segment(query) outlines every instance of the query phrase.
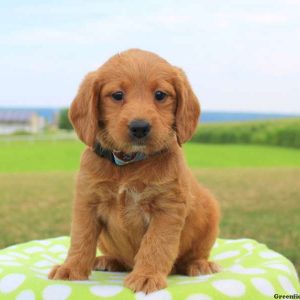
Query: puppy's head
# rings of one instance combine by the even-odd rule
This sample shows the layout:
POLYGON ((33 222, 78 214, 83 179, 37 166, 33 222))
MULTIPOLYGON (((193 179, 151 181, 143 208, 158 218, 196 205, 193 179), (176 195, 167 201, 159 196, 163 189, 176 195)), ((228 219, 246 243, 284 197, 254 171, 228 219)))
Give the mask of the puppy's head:
POLYGON ((93 147, 98 140, 104 148, 121 151, 126 153, 139 151, 146 153, 152 153, 166 148, 176 137, 179 145, 190 139, 197 125, 200 111, 199 104, 183 71, 171 65, 167 61, 152 53, 140 50, 133 49, 114 56, 98 69, 88 74, 83 81, 79 89, 78 93, 71 106, 69 114, 70 119, 80 139, 86 144, 93 147))

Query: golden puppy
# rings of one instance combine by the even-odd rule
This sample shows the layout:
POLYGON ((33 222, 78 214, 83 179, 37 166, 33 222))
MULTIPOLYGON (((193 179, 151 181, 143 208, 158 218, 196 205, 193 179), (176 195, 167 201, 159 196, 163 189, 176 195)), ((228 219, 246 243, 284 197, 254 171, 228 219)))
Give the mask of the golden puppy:
POLYGON ((125 286, 135 291, 150 292, 167 287, 166 277, 172 272, 192 276, 217 272, 219 266, 207 260, 218 233, 219 211, 217 203, 207 190, 199 185, 186 165, 180 145, 190 139, 198 124, 200 109, 198 102, 183 71, 173 66, 155 54, 143 50, 132 49, 114 56, 98 69, 86 76, 70 109, 70 119, 80 139, 88 146, 81 157, 80 171, 78 175, 71 233, 71 245, 66 260, 62 265, 54 267, 49 275, 50 279, 82 280, 87 279, 92 270, 131 271, 125 279, 125 286), (96 257, 97 245, 104 256, 96 257))

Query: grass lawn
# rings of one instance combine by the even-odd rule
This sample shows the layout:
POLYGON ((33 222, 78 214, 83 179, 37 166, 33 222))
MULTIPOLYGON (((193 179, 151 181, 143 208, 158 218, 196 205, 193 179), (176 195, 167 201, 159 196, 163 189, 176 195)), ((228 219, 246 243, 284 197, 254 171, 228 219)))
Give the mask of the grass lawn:
POLYGON ((189 143, 183 146, 189 165, 195 168, 201 167, 210 168, 229 168, 252 167, 300 167, 300 151, 296 149, 288 148, 267 146, 249 145, 223 144, 205 144, 189 143))
POLYGON ((66 171, 76 171, 79 167, 80 155, 84 148, 83 144, 76 140, 60 140, 56 141, 24 141, 0 142, 0 172, 49 171, 57 170, 66 171))
MULTIPOLYGON (((253 238, 280 252, 292 260, 300 274, 300 254, 299 250, 300 240, 300 151, 292 149, 260 146, 222 145, 200 145, 191 143, 184 146, 189 165, 193 167, 193 171, 202 183, 214 192, 221 204, 223 216, 220 236, 227 238, 237 238, 244 237, 253 238)), ((51 142, 0 142, 0 248, 19 242, 68 234, 71 215, 71 203, 73 195, 75 171, 78 169, 80 154, 84 146, 76 140, 51 142)))
MULTIPOLYGON (((217 197, 221 205, 223 215, 222 219, 220 236, 226 238, 238 238, 245 237, 255 239, 282 253, 294 262, 300 274, 300 255, 299 251, 300 239, 300 223, 299 219, 300 211, 299 201, 300 197, 299 183, 300 179, 300 169, 272 168, 260 169, 198 169, 193 171, 203 184, 212 190, 217 197)), ((0 174, 0 209, 1 213, 0 222, 0 248, 12 244, 25 241, 69 234, 69 228, 71 216, 71 204, 73 193, 75 172, 43 172, 25 173, 0 174)))
MULTIPOLYGON (((221 145, 203 144, 187 143, 184 147, 188 163, 194 168, 202 167, 227 168, 232 167, 236 168, 243 167, 300 167, 300 151, 296 149, 285 148, 281 147, 245 145, 221 145)), ((0 142, 0 172, 17 172, 40 171, 77 171, 79 164, 80 154, 84 148, 83 144, 76 140, 67 140, 65 141, 38 141, 32 142, 28 141, 12 142, 0 142)))

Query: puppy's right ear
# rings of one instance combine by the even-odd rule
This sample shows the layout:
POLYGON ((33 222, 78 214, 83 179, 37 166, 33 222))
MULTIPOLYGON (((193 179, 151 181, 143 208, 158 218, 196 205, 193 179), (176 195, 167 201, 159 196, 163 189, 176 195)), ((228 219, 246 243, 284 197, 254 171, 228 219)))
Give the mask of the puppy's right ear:
POLYGON ((92 147, 95 145, 97 132, 98 128, 98 100, 100 92, 100 83, 97 75, 97 71, 88 73, 81 84, 77 95, 73 101, 69 110, 69 118, 79 138, 87 145, 92 147))
POLYGON ((199 122, 200 109, 200 105, 198 100, 192 89, 190 84, 185 74, 180 68, 174 67, 176 73, 175 88, 177 95, 176 123, 177 140, 180 145, 191 139, 192 136, 196 129, 199 122))

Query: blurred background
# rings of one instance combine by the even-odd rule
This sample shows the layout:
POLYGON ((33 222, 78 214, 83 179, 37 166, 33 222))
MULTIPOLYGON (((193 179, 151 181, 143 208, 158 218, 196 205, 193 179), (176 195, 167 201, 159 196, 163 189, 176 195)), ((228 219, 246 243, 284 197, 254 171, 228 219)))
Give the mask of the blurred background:
POLYGON ((0 2, 0 187, 0 248, 13 244, 30 240, 69 234, 72 201, 75 177, 84 145, 78 141, 67 119, 67 110, 84 75, 99 66, 115 53, 131 48, 139 48, 155 52, 185 70, 202 105, 202 113, 198 129, 192 141, 184 146, 187 161, 200 182, 212 190, 220 202, 223 213, 220 238, 253 238, 288 257, 300 271, 300 70, 300 0, 284 0, 204 1, 179 0, 141 1, 136 0, 64 1, 13 0, 0 2))

